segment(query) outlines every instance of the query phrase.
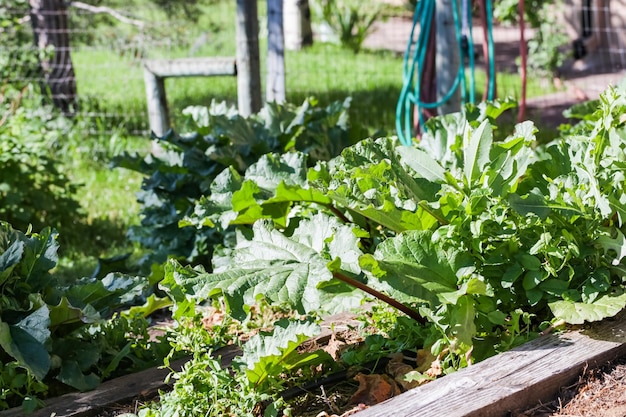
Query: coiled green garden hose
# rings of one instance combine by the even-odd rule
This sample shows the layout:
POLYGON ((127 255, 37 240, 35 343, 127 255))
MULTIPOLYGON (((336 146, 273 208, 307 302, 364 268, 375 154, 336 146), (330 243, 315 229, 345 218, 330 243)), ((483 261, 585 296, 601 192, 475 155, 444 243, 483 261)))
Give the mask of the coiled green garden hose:
MULTIPOLYGON (((404 56, 403 69, 403 83, 396 109, 396 128, 399 139, 405 145, 411 145, 413 138, 413 108, 419 119, 419 124, 424 130, 424 121, 421 109, 429 109, 438 107, 447 102, 460 87, 461 103, 473 103, 475 94, 475 68, 472 37, 472 18, 468 0, 463 0, 460 13, 458 0, 452 0, 454 25, 460 59, 459 68, 453 83, 448 92, 439 99, 433 102, 425 102, 421 100, 421 89, 427 49, 432 23, 435 19, 436 5, 436 0, 419 0, 416 5, 410 37, 404 56), (467 58, 469 70, 469 85, 466 85, 466 77, 465 58, 467 58), (419 25, 419 35, 415 35, 419 25)), ((487 100, 493 100, 495 92, 495 75, 494 48, 492 30, 492 0, 483 0, 486 4, 486 22, 482 23, 487 26, 487 43, 488 55, 487 60, 488 66, 487 100)))

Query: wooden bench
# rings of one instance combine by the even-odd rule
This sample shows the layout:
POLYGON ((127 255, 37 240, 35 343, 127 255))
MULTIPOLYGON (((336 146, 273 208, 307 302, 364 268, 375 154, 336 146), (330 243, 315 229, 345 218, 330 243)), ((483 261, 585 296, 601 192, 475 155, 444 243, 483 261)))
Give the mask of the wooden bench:
POLYGON ((201 58, 161 59, 145 60, 143 64, 150 129, 158 136, 163 136, 170 126, 164 79, 170 77, 198 77, 221 76, 237 76, 236 58, 232 57, 204 57, 201 58))

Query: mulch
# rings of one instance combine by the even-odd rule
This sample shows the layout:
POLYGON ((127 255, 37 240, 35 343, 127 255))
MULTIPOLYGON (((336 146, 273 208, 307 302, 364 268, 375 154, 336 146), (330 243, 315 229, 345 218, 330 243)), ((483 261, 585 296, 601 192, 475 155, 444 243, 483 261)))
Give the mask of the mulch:
POLYGON ((626 417, 626 356, 595 369, 586 370, 576 383, 570 386, 562 388, 559 396, 549 403, 541 403, 515 416, 518 417, 626 417))

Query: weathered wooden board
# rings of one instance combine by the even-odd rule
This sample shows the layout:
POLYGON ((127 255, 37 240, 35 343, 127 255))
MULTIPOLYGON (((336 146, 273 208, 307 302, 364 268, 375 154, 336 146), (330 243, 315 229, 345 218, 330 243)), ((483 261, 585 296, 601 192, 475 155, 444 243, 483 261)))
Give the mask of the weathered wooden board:
POLYGON ((164 79, 170 77, 224 76, 237 76, 236 58, 232 57, 201 57, 199 58, 157 59, 143 61, 144 67, 144 80, 146 88, 146 96, 150 128, 158 137, 163 136, 169 128, 169 114, 164 79))
MULTIPOLYGON (((149 397, 156 393, 159 389, 164 389, 168 386, 163 382, 170 370, 157 367, 104 382, 99 387, 92 391, 82 393, 78 392, 68 394, 48 400, 45 407, 27 416, 30 417, 88 417, 94 415, 107 406, 114 404, 123 404, 136 398, 149 397)), ((234 356, 241 353, 238 347, 230 346, 214 352, 216 356, 221 356, 222 366, 229 366, 234 356)), ((19 408, 0 412, 0 417, 24 417, 24 412, 19 408)), ((179 370, 187 360, 183 359, 171 363, 172 369, 179 370)))
POLYGON ((585 367, 594 367, 626 354, 626 314, 622 313, 615 319, 610 319, 590 326, 587 330, 547 335, 504 353, 405 393, 356 414, 360 417, 379 417, 383 416, 406 417, 437 417, 446 416, 497 417, 510 415, 512 411, 521 410, 553 398, 561 387, 569 385, 577 379, 585 367))
POLYGON ((144 67, 155 76, 160 78, 173 77, 221 76, 233 76, 237 74, 236 61, 234 57, 194 57, 190 58, 166 59, 161 59, 143 60, 144 67))

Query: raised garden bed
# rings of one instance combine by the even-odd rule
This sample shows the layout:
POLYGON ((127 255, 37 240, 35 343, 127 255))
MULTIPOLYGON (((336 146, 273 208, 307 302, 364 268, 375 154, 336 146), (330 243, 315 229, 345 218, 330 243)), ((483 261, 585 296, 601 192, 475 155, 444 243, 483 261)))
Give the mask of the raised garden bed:
MULTIPOLYGON (((540 402, 552 399, 562 387, 572 384, 587 369, 597 367, 607 362, 626 355, 626 313, 622 312, 617 317, 562 333, 545 335, 516 348, 402 394, 358 413, 361 417, 389 415, 400 417, 405 416, 503 416, 528 409, 540 402)), ((92 392, 68 394, 48 401, 46 407, 34 413, 32 417, 80 417, 93 416, 108 405, 130 402, 134 399, 153 397, 159 389, 167 388, 163 381, 169 370, 155 368, 106 382, 92 392)), ((323 334, 317 339, 318 343, 328 339, 332 322, 346 324, 351 320, 346 314, 328 320, 323 334)), ((238 352, 235 347, 220 349, 216 354, 221 355, 223 364, 227 365, 238 352)), ((0 412, 0 417, 12 417, 24 415, 21 408, 0 412)), ((181 367, 184 361, 177 361, 172 368, 181 367)))
MULTIPOLYGON (((46 401, 46 406, 29 415, 33 417, 49 417, 53 415, 57 417, 84 417, 96 415, 99 411, 112 404, 129 402, 139 398, 153 398, 159 390, 166 389, 167 385, 164 381, 171 369, 159 367, 155 367, 146 370, 107 381, 103 383, 93 391, 69 393, 46 401)), ((217 351, 216 355, 222 356, 222 364, 229 364, 239 351, 236 347, 230 346, 217 351)), ((0 412, 0 417, 20 417, 25 414, 20 407, 0 412)), ((172 369, 179 370, 187 360, 181 359, 170 364, 172 369)))
POLYGON ((587 326, 583 329, 542 336, 521 346, 407 392, 359 413, 360 417, 391 415, 398 417, 421 416, 477 416, 484 417, 509 415, 513 412, 524 410, 542 401, 551 400, 561 388, 574 382, 586 367, 596 367, 626 354, 626 315, 623 311, 617 317, 587 326))

